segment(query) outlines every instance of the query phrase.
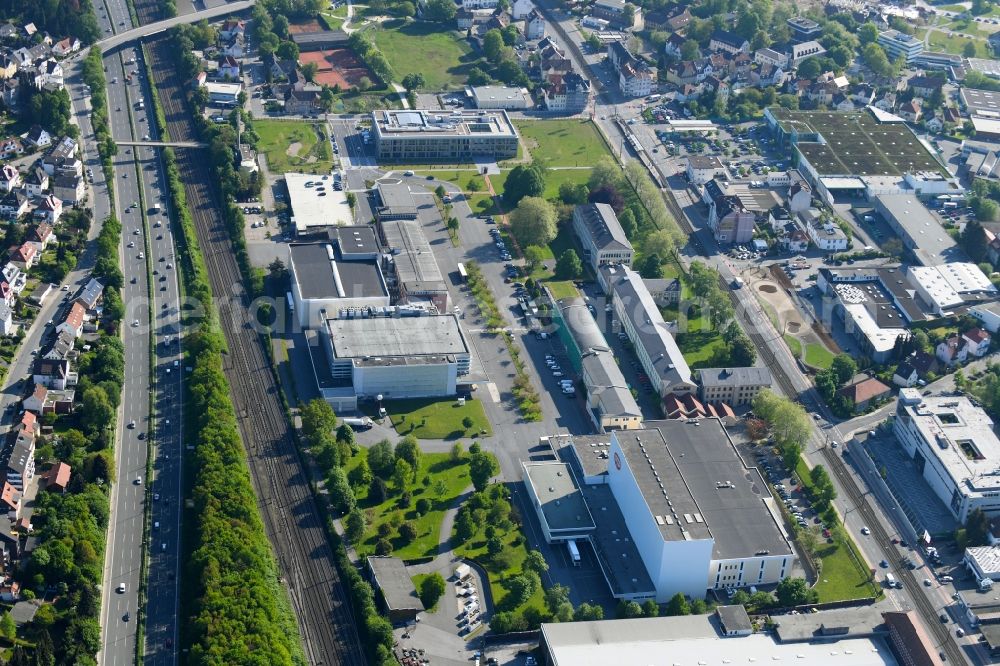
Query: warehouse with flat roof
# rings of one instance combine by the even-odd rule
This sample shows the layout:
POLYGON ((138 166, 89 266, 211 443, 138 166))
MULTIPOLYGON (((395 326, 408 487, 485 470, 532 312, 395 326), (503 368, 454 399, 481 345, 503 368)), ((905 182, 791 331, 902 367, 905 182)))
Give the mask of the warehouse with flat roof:
POLYGON ((353 224, 353 211, 347 201, 346 192, 335 190, 330 177, 310 174, 286 173, 284 177, 288 192, 291 211, 291 222, 295 229, 296 235, 300 236, 326 232, 330 227, 353 224))
POLYGON ((516 157, 518 144, 518 132, 503 109, 491 110, 456 110, 452 111, 418 110, 381 110, 372 112, 372 123, 377 157, 380 162, 423 162, 427 161, 466 162, 481 160, 494 161, 516 157))
POLYGON ((470 365, 470 348, 455 314, 326 319, 323 342, 334 381, 349 382, 358 398, 374 398, 380 394, 386 399, 451 396, 456 394, 458 377, 468 374, 470 365))
MULTIPOLYGON (((291 275, 291 292, 298 323, 304 328, 319 328, 325 319, 339 316, 339 312, 344 309, 382 308, 390 305, 390 295, 376 258, 353 259, 340 254, 333 243, 317 242, 313 243, 293 243, 289 245, 289 268, 291 275)), ((349 251, 357 249, 347 242, 349 251)), ((342 245, 344 241, 338 240, 338 245, 342 245)))
POLYGON ((370 575, 375 587, 379 592, 379 596, 386 616, 393 625, 398 625, 414 622, 420 612, 425 610, 403 561, 396 557, 368 556, 367 561, 370 575))
POLYGON ((409 219, 379 220, 378 224, 381 243, 387 251, 383 264, 383 270, 395 303, 431 302, 441 313, 449 310, 449 295, 444 279, 425 234, 418 221, 409 219))
POLYGON ((899 237, 905 247, 911 251, 918 263, 924 266, 932 266, 966 258, 954 240, 918 198, 915 192, 908 194, 879 194, 872 199, 876 209, 886 220, 899 237))

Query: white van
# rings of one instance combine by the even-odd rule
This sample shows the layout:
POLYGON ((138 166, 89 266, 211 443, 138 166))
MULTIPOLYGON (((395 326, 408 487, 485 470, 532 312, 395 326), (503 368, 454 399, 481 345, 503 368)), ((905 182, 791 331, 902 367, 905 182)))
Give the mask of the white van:
POLYGON ((885 578, 886 586, 890 588, 900 588, 901 586, 892 573, 887 573, 885 578))

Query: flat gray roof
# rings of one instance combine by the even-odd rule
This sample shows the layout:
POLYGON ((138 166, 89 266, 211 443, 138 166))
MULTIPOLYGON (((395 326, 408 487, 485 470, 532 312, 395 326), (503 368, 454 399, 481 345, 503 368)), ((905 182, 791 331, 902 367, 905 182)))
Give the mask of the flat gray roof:
POLYGON ((796 615, 786 614, 774 618, 777 636, 781 643, 798 642, 806 642, 833 636, 849 637, 853 638, 871 636, 885 630, 882 609, 875 605, 825 610, 818 613, 804 613, 796 615))
POLYGON ((392 258, 401 281, 407 284, 410 291, 423 290, 445 290, 446 288, 441 271, 435 259, 429 243, 419 223, 413 220, 383 220, 379 222, 385 246, 392 251, 392 258))
POLYGON ((610 434, 599 434, 595 435, 561 435, 550 438, 550 444, 562 460, 568 458, 562 452, 564 448, 567 453, 572 452, 572 456, 583 475, 587 477, 596 476, 607 474, 611 439, 610 434))
POLYGON ((588 392, 597 399, 600 414, 613 417, 620 416, 642 416, 641 411, 613 354, 609 351, 584 353, 582 364, 590 381, 587 387, 588 392))
POLYGON ((980 115, 997 117, 1000 113, 1000 92, 963 87, 960 90, 961 101, 968 109, 970 113, 975 113, 980 115))
POLYGON ((772 499, 758 470, 744 464, 727 432, 718 419, 698 419, 698 425, 681 420, 646 421, 646 431, 632 431, 615 433, 629 459, 638 484, 653 514, 666 517, 676 513, 674 524, 661 525, 661 532, 666 540, 684 539, 679 527, 683 527, 691 538, 714 538, 713 559, 728 559, 748 556, 765 551, 772 556, 793 552, 766 501, 772 499), (650 465, 640 464, 644 453, 649 456, 650 465), (633 434, 644 433, 638 443, 633 434), (672 507, 668 504, 664 493, 669 496, 672 507))
POLYGON ((698 371, 701 385, 705 387, 720 386, 743 386, 770 385, 772 380, 769 370, 763 367, 741 367, 739 368, 703 368, 698 371))
POLYGON ((314 299, 377 296, 387 296, 388 292, 380 271, 375 261, 336 261, 333 246, 328 243, 310 243, 298 244, 294 243, 289 246, 293 278, 298 285, 304 299, 314 299))
POLYGON ((349 225, 353 222, 353 213, 347 201, 346 191, 338 191, 333 188, 333 181, 329 176, 293 173, 286 173, 284 177, 289 195, 289 202, 297 233, 304 233, 317 227, 349 225))
POLYGON ((570 465, 560 462, 525 462, 523 466, 527 478, 539 503, 546 522, 551 530, 586 530, 594 528, 594 521, 573 476, 570 465))
POLYGON ((419 612, 423 611, 424 607, 402 560, 392 557, 368 556, 368 562, 376 582, 390 610, 415 610, 419 612))
POLYGON ((912 248, 920 263, 924 265, 934 265, 946 262, 962 254, 958 249, 955 241, 930 213, 926 207, 919 200, 914 192, 904 194, 882 194, 874 197, 881 209, 891 217, 890 223, 902 230, 908 241, 907 246, 912 248))
POLYGON ((452 314, 430 316, 389 318, 384 317, 353 319, 328 319, 327 324, 337 359, 352 359, 363 360, 367 358, 468 355, 469 349, 456 316, 452 314))
POLYGON ((368 225, 353 225, 336 227, 329 230, 328 235, 331 241, 336 241, 338 250, 341 256, 377 254, 379 250, 377 238, 373 227, 368 225))
POLYGON ((590 543, 594 547, 596 556, 613 595, 617 597, 642 594, 655 595, 655 588, 633 539, 628 538, 628 524, 608 484, 584 485, 581 489, 588 507, 592 509, 597 528, 590 534, 590 543))
POLYGON ((518 133, 504 110, 381 110, 372 112, 373 125, 377 137, 405 138, 415 140, 432 137, 491 136, 501 136, 516 137, 518 133))
POLYGON ((379 210, 380 214, 397 215, 405 215, 415 217, 417 213, 417 207, 409 187, 405 182, 378 182, 376 186, 381 204, 379 210))
POLYGON ((727 632, 736 631, 752 631, 753 626, 745 608, 741 605, 723 605, 716 608, 719 619, 722 625, 727 632))

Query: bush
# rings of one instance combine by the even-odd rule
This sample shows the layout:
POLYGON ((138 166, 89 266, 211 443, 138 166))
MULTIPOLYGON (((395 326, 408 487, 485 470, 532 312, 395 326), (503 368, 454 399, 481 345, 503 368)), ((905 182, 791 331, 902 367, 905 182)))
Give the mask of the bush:
POLYGON ((419 594, 421 601, 426 609, 430 609, 434 607, 446 590, 446 582, 440 573, 434 572, 422 580, 420 585, 419 594))

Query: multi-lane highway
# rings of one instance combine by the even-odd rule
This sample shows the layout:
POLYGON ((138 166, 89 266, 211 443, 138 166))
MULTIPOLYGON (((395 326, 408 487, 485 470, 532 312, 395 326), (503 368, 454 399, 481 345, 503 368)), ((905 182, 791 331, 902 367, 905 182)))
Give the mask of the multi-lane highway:
MULTIPOLYGON (((136 661, 139 618, 145 617, 145 658, 153 663, 174 664, 176 659, 181 458, 180 439, 181 409, 178 294, 173 255, 159 147, 122 146, 114 160, 115 198, 113 205, 123 226, 121 255, 126 313, 122 332, 125 349, 125 379, 116 449, 117 483, 112 492, 112 507, 105 567, 104 603, 102 613, 103 647, 100 658, 102 664, 123 665, 136 661), (141 600, 140 596, 145 549, 149 547, 147 596, 141 600)), ((135 107, 141 98, 147 111, 152 102, 141 59, 132 48, 105 56, 110 124, 115 141, 140 143, 145 136, 158 139, 146 112, 135 107)), ((112 31, 131 24, 124 0, 111 0, 97 11, 103 28, 112 31)))

